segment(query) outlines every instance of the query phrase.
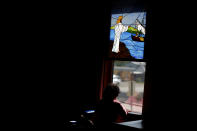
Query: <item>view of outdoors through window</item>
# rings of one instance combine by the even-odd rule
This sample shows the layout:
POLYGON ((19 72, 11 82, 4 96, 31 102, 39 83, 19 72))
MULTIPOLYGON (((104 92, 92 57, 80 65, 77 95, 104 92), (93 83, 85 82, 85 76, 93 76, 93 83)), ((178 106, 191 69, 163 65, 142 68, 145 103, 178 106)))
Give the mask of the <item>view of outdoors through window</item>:
POLYGON ((126 109, 132 112, 141 114, 142 112, 143 99, 144 87, 145 73, 145 69, 146 63, 144 62, 140 62, 122 61, 114 61, 113 81, 113 83, 118 85, 120 88, 120 93, 117 99, 119 100, 126 109))

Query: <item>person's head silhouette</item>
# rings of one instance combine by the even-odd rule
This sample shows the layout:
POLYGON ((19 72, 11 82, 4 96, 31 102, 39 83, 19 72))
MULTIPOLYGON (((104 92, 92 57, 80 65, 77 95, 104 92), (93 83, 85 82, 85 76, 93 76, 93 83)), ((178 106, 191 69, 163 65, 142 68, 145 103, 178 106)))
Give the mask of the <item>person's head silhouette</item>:
POLYGON ((119 94, 120 90, 118 86, 114 84, 111 84, 107 85, 107 86, 104 91, 103 94, 103 98, 104 100, 108 100, 113 101, 119 94))

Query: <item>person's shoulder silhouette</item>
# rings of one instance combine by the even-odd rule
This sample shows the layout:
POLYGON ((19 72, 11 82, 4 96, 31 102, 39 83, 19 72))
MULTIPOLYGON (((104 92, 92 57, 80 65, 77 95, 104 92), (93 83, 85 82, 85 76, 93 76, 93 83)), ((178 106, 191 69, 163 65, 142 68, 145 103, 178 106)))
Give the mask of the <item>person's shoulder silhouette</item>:
POLYGON ((109 84, 105 89, 103 93, 103 98, 99 103, 96 110, 96 124, 98 125, 109 124, 113 122, 122 122, 126 120, 126 112, 119 102, 116 99, 120 91, 118 86, 114 84, 109 84))

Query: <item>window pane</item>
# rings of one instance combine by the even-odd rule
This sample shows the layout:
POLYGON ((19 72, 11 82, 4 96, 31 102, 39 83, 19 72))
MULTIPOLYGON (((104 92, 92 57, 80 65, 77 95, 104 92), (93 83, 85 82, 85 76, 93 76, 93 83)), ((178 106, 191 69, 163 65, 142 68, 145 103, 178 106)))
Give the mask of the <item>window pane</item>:
POLYGON ((144 43, 146 31, 145 32, 146 24, 146 12, 133 12, 127 13, 121 12, 117 14, 112 14, 111 18, 110 37, 110 43, 109 58, 124 58, 139 59, 143 59, 144 57, 144 43))
POLYGON ((144 87, 145 73, 145 69, 146 63, 144 62, 140 62, 122 61, 115 61, 114 64, 113 79, 113 83, 118 85, 120 88, 120 93, 117 99, 119 100, 126 109, 132 112, 138 113, 142 113, 143 99, 144 87))

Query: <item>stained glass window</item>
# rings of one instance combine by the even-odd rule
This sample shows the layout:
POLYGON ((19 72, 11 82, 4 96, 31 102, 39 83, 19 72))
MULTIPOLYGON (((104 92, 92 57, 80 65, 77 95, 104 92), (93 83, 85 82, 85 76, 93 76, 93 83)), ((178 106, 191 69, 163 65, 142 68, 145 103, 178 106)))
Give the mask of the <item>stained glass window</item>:
POLYGON ((111 18, 110 37, 110 45, 109 58, 126 58, 139 59, 143 59, 144 57, 144 45, 146 30, 146 12, 135 12, 131 13, 122 13, 112 14, 111 18))

